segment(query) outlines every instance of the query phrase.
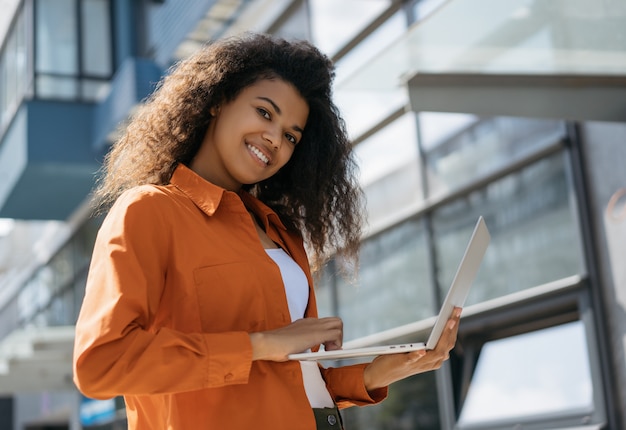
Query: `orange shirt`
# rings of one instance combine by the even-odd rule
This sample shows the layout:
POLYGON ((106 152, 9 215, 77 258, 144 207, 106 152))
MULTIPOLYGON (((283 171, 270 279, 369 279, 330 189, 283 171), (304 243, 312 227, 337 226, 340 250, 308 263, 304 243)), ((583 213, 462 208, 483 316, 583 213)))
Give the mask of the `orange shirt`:
MULTIPOLYGON (((316 317, 317 311, 308 262, 300 236, 286 229, 272 210, 246 192, 233 193, 211 184, 181 164, 175 171, 169 186, 139 186, 122 194, 104 221, 96 240, 83 303, 77 324, 74 357, 74 379, 79 389, 88 397, 103 398, 125 395, 129 428, 139 430, 217 428, 244 429, 315 429, 314 417, 304 390, 299 362, 252 361, 252 348, 248 333, 269 330, 289 324, 290 317, 280 270, 263 249, 246 206, 260 217, 270 238, 282 247, 306 273, 309 283, 309 303, 305 316, 316 317)), ((363 382, 363 365, 322 369, 322 375, 333 398, 341 408, 378 402, 386 396, 386 388, 368 394, 363 382)))

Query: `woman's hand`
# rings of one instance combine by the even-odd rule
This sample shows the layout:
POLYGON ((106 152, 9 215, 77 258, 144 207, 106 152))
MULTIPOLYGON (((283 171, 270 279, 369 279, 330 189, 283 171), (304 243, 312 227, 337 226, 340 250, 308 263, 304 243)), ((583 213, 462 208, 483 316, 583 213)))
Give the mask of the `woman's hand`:
POLYGON ((287 361, 289 354, 302 352, 316 345, 324 344, 326 350, 336 350, 341 348, 343 337, 343 324, 341 319, 336 317, 326 318, 306 318, 298 320, 284 327, 269 331, 253 333, 250 334, 253 351, 253 360, 287 361))
POLYGON ((435 349, 428 351, 425 350, 399 354, 385 355, 380 356, 375 359, 365 368, 364 375, 364 382, 368 391, 372 391, 376 389, 388 386, 392 383, 410 376, 440 368, 444 361, 449 358, 449 353, 455 346, 461 312, 461 308, 454 308, 452 316, 448 321, 443 333, 435 349))

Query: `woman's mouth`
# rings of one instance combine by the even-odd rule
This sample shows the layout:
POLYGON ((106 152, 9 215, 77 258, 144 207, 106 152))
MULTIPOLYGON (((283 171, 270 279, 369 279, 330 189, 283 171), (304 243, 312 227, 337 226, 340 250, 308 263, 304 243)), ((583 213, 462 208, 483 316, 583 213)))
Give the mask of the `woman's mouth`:
POLYGON ((262 152, 257 148, 249 144, 247 144, 247 148, 262 162, 267 165, 270 161, 268 157, 262 152))

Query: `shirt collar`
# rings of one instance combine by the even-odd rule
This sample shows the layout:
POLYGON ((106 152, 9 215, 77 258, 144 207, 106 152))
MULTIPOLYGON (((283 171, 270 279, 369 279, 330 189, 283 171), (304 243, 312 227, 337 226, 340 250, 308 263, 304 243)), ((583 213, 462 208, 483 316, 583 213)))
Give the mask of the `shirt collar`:
POLYGON ((240 191, 239 195, 247 208, 253 212, 264 224, 266 232, 270 224, 271 224, 284 230, 288 230, 286 228, 276 213, 269 207, 246 191, 240 191))
POLYGON ((202 211, 211 216, 216 212, 217 208, 227 200, 235 198, 244 204, 246 208, 252 211, 263 222, 266 229, 271 224, 286 231, 286 228, 276 213, 270 208, 252 195, 245 191, 240 191, 237 193, 230 192, 204 179, 188 167, 180 163, 176 168, 169 182, 181 191, 191 199, 202 211))
POLYGON ((176 168, 171 178, 170 183, 180 190, 186 195, 204 212, 210 216, 214 214, 223 198, 226 190, 207 181, 198 175, 188 167, 180 163, 176 168))

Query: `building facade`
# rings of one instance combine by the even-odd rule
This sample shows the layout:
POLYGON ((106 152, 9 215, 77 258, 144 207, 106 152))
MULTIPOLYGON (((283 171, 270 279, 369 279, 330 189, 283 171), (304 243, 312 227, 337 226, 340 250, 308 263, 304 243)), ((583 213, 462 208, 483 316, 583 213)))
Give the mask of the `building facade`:
POLYGON ((95 402, 80 395, 71 382, 73 327, 80 307, 93 242, 101 219, 90 216, 89 197, 101 160, 131 114, 172 64, 211 40, 249 30, 312 41, 336 63, 335 96, 357 154, 369 217, 356 279, 341 276, 342 260, 330 259, 316 288, 321 315, 339 315, 344 321, 346 346, 364 346, 382 342, 413 341, 428 332, 478 216, 484 216, 493 238, 463 313, 457 346, 443 368, 392 385, 388 399, 380 405, 343 411, 347 429, 623 429, 626 425, 626 39, 626 4, 621 0, 564 2, 549 0, 171 0, 4 0, 0 28, 0 216, 8 227, 0 238, 0 389, 0 429, 125 429, 125 414, 121 398, 95 402), (38 243, 36 250, 18 251, 26 239, 38 243))

